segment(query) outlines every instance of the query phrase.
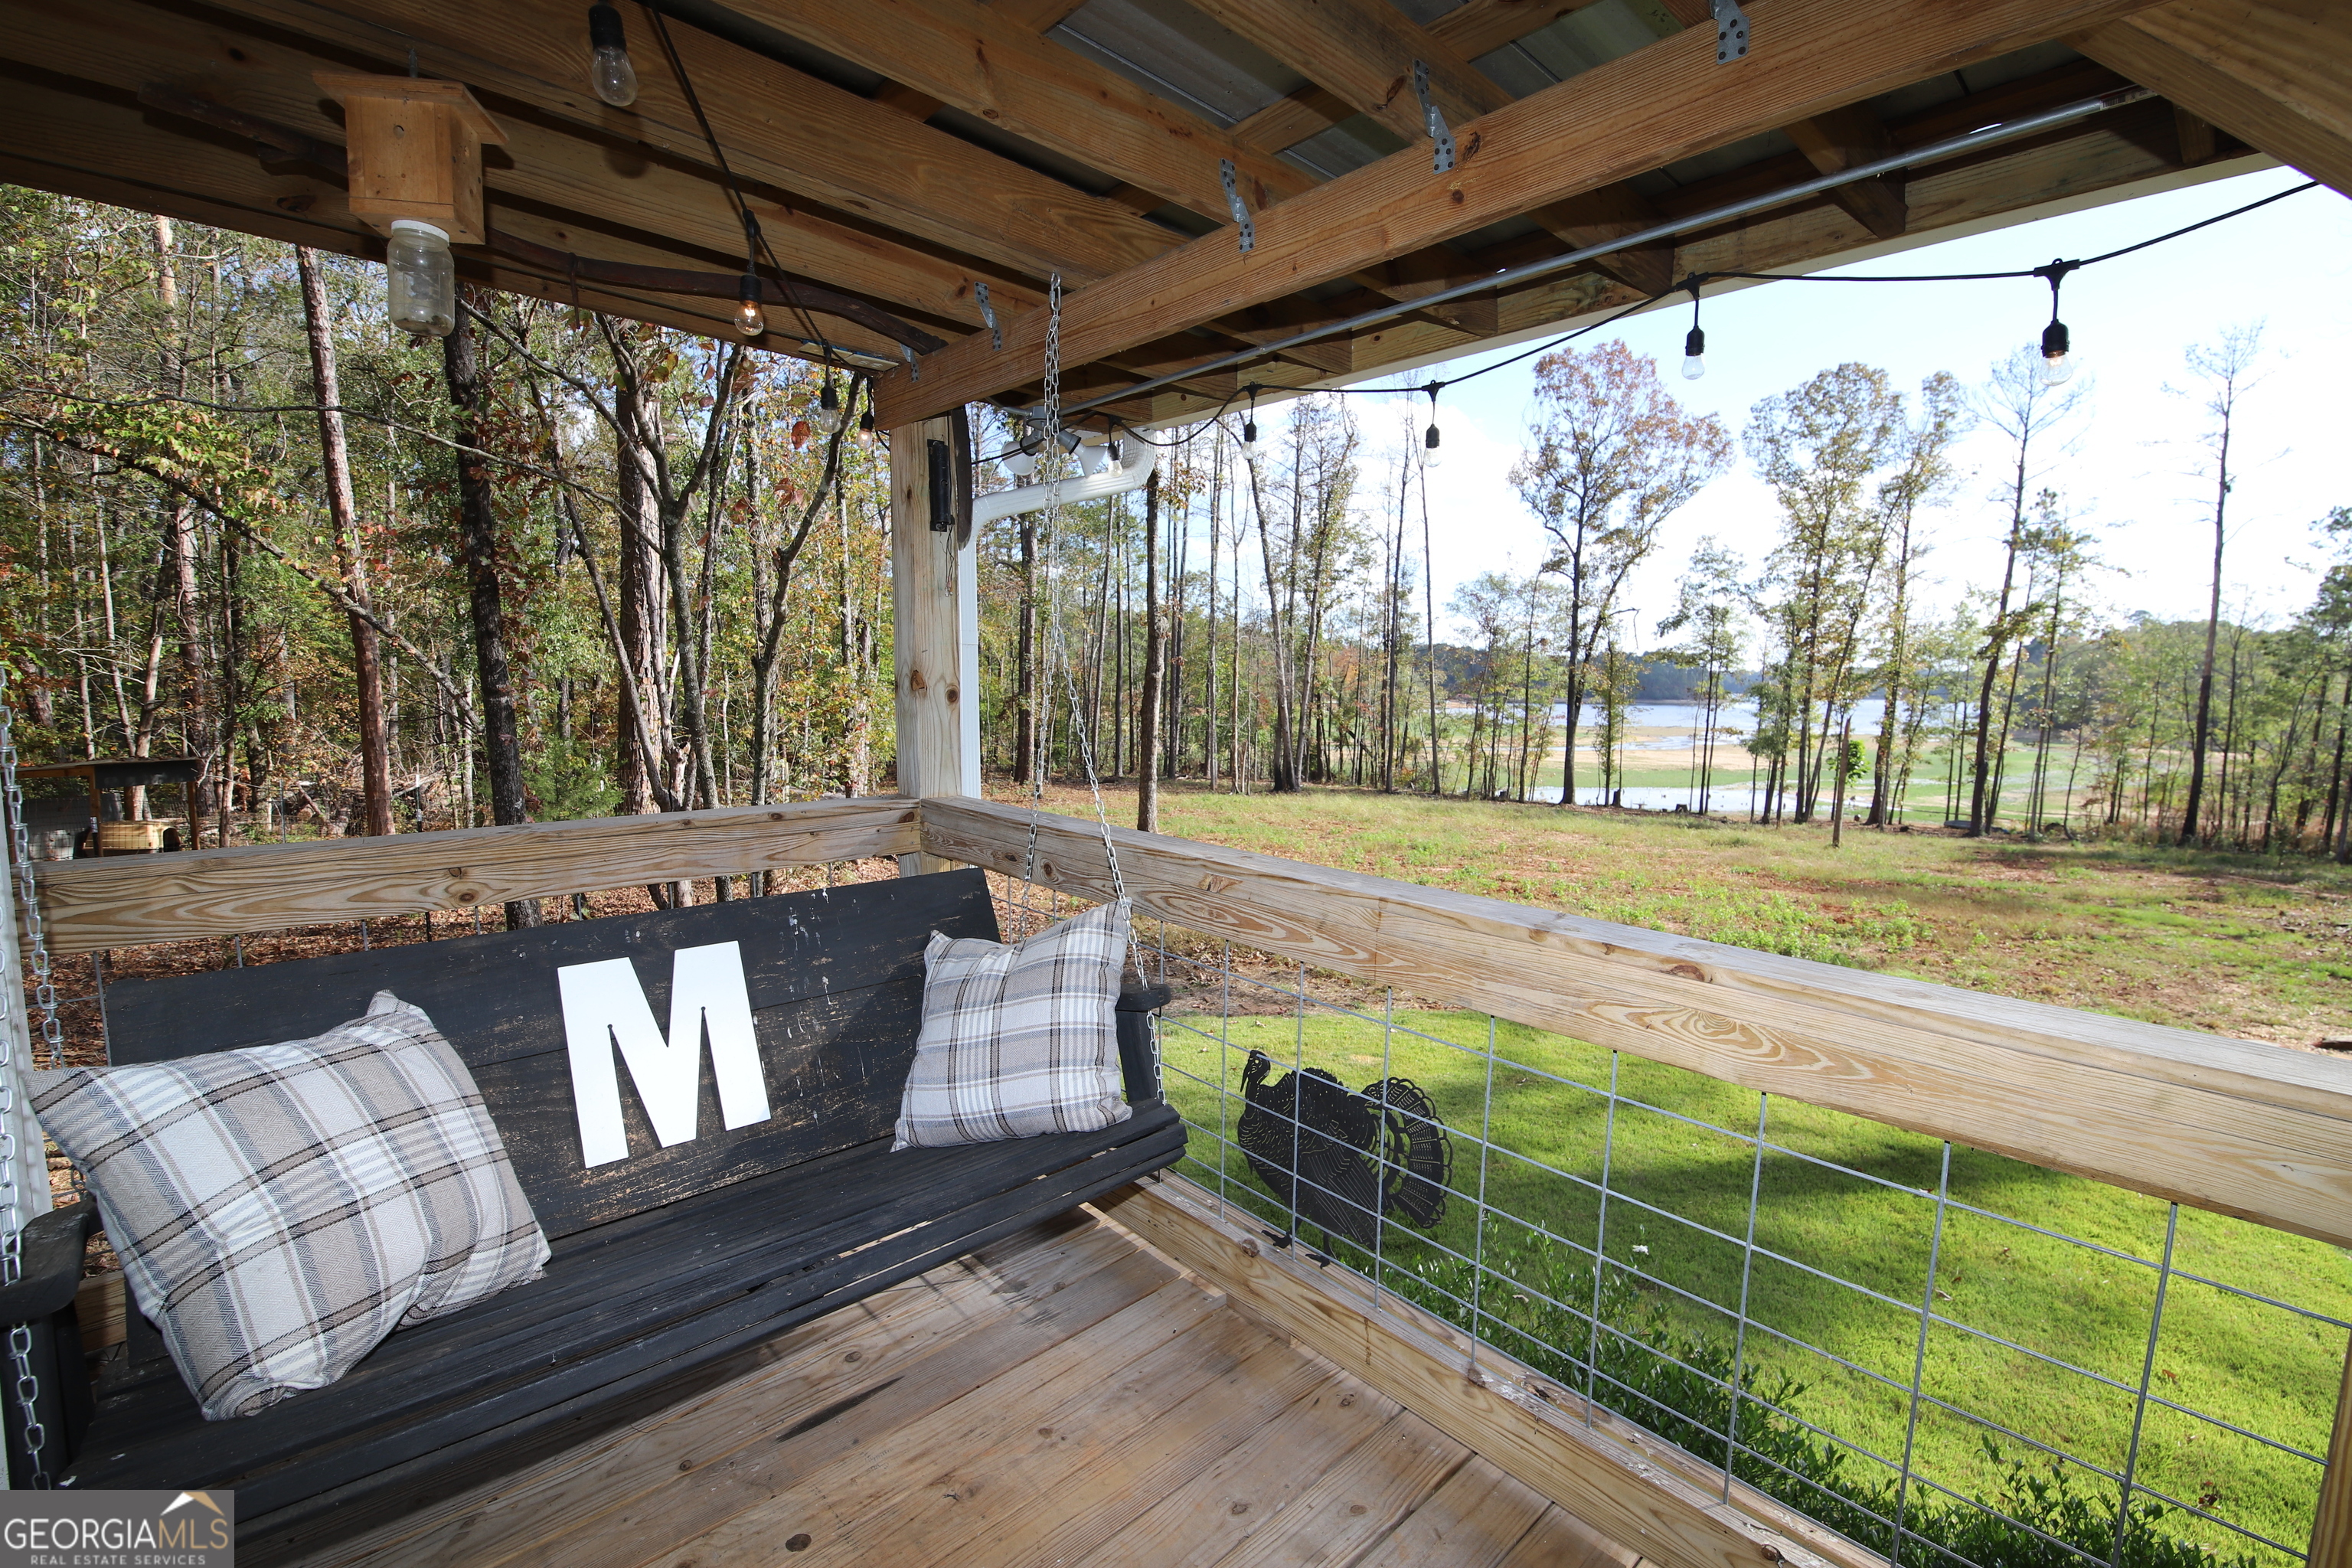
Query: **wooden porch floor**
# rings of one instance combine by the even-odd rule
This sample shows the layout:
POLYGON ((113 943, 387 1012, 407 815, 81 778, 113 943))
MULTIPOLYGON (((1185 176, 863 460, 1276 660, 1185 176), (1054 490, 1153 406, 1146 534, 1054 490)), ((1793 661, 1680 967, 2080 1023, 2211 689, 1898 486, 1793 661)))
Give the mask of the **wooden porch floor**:
POLYGON ((310 1568, 433 1564, 692 1568, 755 1563, 964 1564, 1444 1564, 1450 1568, 1636 1568, 1637 1557, 1321 1358, 1296 1347, 1109 1225, 1084 1212, 1024 1234, 761 1346, 697 1395, 458 1499, 307 1560, 310 1568))

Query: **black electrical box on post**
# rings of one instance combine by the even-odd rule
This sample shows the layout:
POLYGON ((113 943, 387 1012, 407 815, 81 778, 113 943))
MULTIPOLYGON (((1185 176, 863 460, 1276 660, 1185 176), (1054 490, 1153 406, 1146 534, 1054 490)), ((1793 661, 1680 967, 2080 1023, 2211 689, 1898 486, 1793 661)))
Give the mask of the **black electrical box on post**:
POLYGON ((953 529, 956 523, 954 474, 950 442, 934 439, 928 442, 929 514, 929 525, 932 531, 946 532, 953 529))

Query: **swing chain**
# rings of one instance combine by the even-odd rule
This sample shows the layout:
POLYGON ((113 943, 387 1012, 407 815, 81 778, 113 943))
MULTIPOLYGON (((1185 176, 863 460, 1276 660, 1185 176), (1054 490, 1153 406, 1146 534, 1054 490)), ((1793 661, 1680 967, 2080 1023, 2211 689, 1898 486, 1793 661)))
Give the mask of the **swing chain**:
MULTIPOLYGON (((0 783, 4 783, 10 844, 17 883, 17 900, 29 943, 35 988, 33 1003, 42 1013, 41 1035, 49 1068, 63 1067, 62 1029, 58 1015, 58 1006, 33 868, 22 788, 17 774, 18 756, 5 704, 0 701, 0 783)), ((0 698, 5 698, 5 675, 0 673, 0 698)))
MULTIPOLYGON (((18 978, 11 973, 0 986, 0 1286, 13 1286, 21 1279, 23 1211, 16 1122, 20 1067, 16 1059, 16 1021, 25 1001, 18 978)), ((46 948, 34 894, 28 837, 25 824, 5 669, 0 669, 0 776, 5 776, 5 802, 10 842, 25 890, 23 903, 37 957, 37 997, 47 1016, 44 1034, 50 1043, 52 1062, 61 1059, 53 986, 49 985, 46 948)), ((52 1485, 43 1458, 47 1435, 37 1408, 41 1388, 32 1365, 33 1345, 29 1325, 18 1322, 7 1330, 7 1346, 12 1395, 17 1405, 31 1488, 45 1490, 52 1485)))

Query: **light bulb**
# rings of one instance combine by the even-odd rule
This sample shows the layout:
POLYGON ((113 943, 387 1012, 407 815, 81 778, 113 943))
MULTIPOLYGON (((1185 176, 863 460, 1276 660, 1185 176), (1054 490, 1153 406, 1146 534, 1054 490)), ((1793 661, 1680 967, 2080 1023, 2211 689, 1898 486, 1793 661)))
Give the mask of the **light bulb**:
POLYGON ((1682 366, 1682 374, 1686 379, 1695 381, 1702 378, 1706 373, 1705 354, 1706 338, 1703 329, 1694 325, 1687 333, 1685 340, 1685 353, 1682 366))
POLYGON ((1440 465, 1441 433, 1437 425, 1433 421, 1425 430, 1421 455, 1421 465, 1425 468, 1433 468, 1440 465))
POLYGON ((446 337, 456 325, 456 270, 446 234, 437 226, 412 219, 394 219, 386 254, 388 313, 395 325, 415 336, 446 337))
POLYGON ((1024 445, 1009 447, 998 455, 1000 463, 1013 477, 1024 479, 1034 473, 1037 467, 1037 457, 1024 445))
POLYGON ((876 438, 877 424, 873 411, 870 407, 861 412, 857 426, 857 440, 861 446, 870 447, 876 438))
POLYGON ((1258 429, 1254 418, 1244 421, 1241 430, 1240 447, 1244 456, 1255 456, 1258 442, 1258 429))
POLYGON ((812 422, 820 432, 828 435, 839 427, 843 417, 841 403, 837 389, 829 374, 811 414, 812 422))
POLYGON ((2044 385, 2055 386, 2067 381, 2074 372, 2075 364, 2071 356, 2071 346, 2068 330, 2063 322, 2053 320, 2044 330, 2041 345, 2042 360, 2039 374, 2044 385))
POLYGON ((639 91, 636 75, 627 51, 623 19, 619 11, 613 5, 601 0, 589 9, 589 27, 592 44, 591 83, 597 97, 609 106, 625 109, 634 104, 639 91))
POLYGON ((741 278, 739 292, 739 307, 735 320, 737 329, 746 339, 757 339, 766 331, 768 325, 761 301, 761 286, 755 273, 748 271, 741 278))

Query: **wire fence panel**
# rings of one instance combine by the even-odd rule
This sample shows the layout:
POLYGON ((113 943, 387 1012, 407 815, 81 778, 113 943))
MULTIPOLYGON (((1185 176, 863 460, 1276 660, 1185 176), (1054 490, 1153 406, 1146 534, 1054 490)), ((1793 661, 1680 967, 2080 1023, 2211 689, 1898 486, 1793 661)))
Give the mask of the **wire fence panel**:
MULTIPOLYGON (((1901 1564, 2273 1568, 2302 1560, 2312 1526, 2352 1316, 2352 1264, 2334 1247, 1474 1014, 1395 997, 1223 944, 1161 929, 1139 944, 1139 962, 1176 993, 1159 1026, 1165 1089, 1191 1129, 1183 1173, 1274 1241, 1353 1273, 1373 1310, 1400 1298, 1683 1449, 1732 1487, 1750 1486, 1901 1564), (1435 1133, 1444 1126, 1442 1203, 1423 1193, 1435 1133)), ((1066 913, 1066 900, 1025 891, 1033 923, 1066 913)))

